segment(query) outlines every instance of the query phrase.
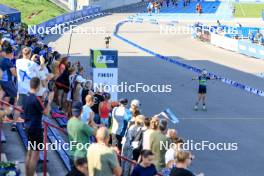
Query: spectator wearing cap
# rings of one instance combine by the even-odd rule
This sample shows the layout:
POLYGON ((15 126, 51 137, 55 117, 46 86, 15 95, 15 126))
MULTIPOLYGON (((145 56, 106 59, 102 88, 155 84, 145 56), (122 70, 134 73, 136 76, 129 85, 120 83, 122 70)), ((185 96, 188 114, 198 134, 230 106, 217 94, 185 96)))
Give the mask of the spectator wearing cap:
POLYGON ((150 136, 150 149, 154 154, 155 158, 154 163, 158 171, 159 171, 166 166, 165 161, 165 157, 166 149, 165 147, 161 147, 162 145, 160 144, 165 144, 163 145, 169 144, 169 140, 166 135, 167 129, 167 121, 165 120, 161 120, 158 127, 158 130, 153 132, 150 136))
MULTIPOLYGON (((135 123, 135 119, 139 114, 140 116, 140 109, 139 111, 140 104, 139 100, 135 99, 133 100, 132 100, 130 105, 130 109, 129 109, 131 112, 132 117, 128 125, 128 127, 134 124, 135 123)), ((127 128, 126 126, 125 128, 127 128)))
MULTIPOLYGON (((122 143, 123 143, 121 155, 131 160, 133 159, 133 150, 136 148, 138 148, 139 142, 140 141, 133 141, 142 129, 144 124, 144 119, 146 118, 142 115, 138 115, 135 119, 135 123, 129 127, 127 129, 124 137, 122 143)), ((131 163, 130 163, 127 161, 122 160, 121 162, 121 166, 123 171, 123 176, 129 176, 131 171, 131 163)))
POLYGON ((90 140, 89 142, 90 137, 94 134, 96 126, 93 126, 93 128, 86 123, 81 122, 82 107, 83 107, 81 102, 74 102, 72 106, 72 115, 74 115, 70 119, 67 124, 67 130, 70 144, 71 144, 70 156, 72 164, 80 159, 82 159, 86 158, 87 152, 87 148, 89 145, 90 140), (82 150, 78 150, 81 148, 76 146, 82 146, 82 150))
POLYGON ((120 151, 122 147, 122 146, 121 142, 124 135, 124 131, 125 119, 128 119, 129 114, 130 116, 130 111, 126 107, 128 103, 128 100, 126 99, 122 99, 119 101, 120 105, 119 107, 115 107, 112 112, 112 142, 113 146, 117 146, 120 151))
POLYGON ((92 176, 121 176, 122 174, 122 170, 120 166, 118 161, 116 151, 117 153, 117 148, 112 148, 107 145, 109 145, 110 135, 108 130, 106 127, 102 127, 97 130, 96 136, 97 142, 97 143, 92 143, 88 149, 87 155, 89 175, 92 176))
POLYGON ((104 94, 103 92, 104 101, 102 101, 99 105, 99 109, 100 123, 106 126, 107 127, 109 127, 109 115, 111 111, 111 104, 110 100, 111 96, 110 93, 105 92, 104 94))
POLYGON ((76 80, 74 84, 72 92, 73 94, 73 102, 79 101, 77 102, 82 102, 82 91, 83 87, 82 89, 82 84, 86 82, 86 81, 82 76, 78 75, 76 78, 76 80))
MULTIPOLYGON (((193 158, 194 160, 194 156, 188 151, 187 151, 182 150, 178 152, 176 156, 176 167, 174 167, 171 171, 170 176, 194 176, 196 175, 187 168, 191 165, 193 158)), ((204 176, 204 174, 202 173, 198 174, 196 176, 204 176)))

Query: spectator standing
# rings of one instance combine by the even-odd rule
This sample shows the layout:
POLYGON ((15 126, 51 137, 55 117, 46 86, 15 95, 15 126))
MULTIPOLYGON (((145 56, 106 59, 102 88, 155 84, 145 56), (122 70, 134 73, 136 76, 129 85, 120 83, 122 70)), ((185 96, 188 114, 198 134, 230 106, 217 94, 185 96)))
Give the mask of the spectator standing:
POLYGON ((91 145, 88 150, 87 155, 89 175, 92 176, 121 176, 122 174, 122 170, 120 166, 117 158, 116 151, 108 146, 110 138, 110 136, 107 128, 106 127, 102 127, 100 128, 99 128, 96 134, 97 143, 91 144, 91 145))
POLYGON ((80 159, 74 162, 74 168, 65 176, 88 176, 88 169, 87 158, 83 158, 85 159, 80 159))
POLYGON ((103 93, 104 101, 102 101, 99 105, 99 112, 100 120, 101 124, 105 125, 108 129, 109 127, 109 116, 111 109, 111 104, 110 100, 111 96, 109 93, 103 93))
MULTIPOLYGON (((73 144, 71 147, 70 155, 72 164, 80 159, 82 159, 86 158, 87 153, 87 149, 89 145, 89 140, 90 138, 93 134, 95 130, 90 126, 88 124, 81 121, 82 107, 83 107, 81 102, 74 102, 72 108, 72 113, 73 117, 68 121, 67 128, 68 135, 70 143, 74 143, 73 144), (86 147, 82 147, 82 150, 78 150, 78 145, 80 146, 84 146, 86 147)), ((94 128, 96 128, 95 125, 94 128)))
POLYGON ((94 113, 91 108, 91 107, 93 104, 93 96, 91 95, 87 95, 86 98, 86 103, 83 107, 83 112, 81 116, 81 120, 85 123, 89 124, 94 123, 94 113))
POLYGON ((156 176, 158 173, 154 164, 153 165, 154 156, 153 152, 149 150, 143 150, 141 153, 141 157, 142 161, 134 167, 133 171, 132 172, 131 176, 156 176))
MULTIPOLYGON (((14 52, 12 47, 10 46, 6 48, 3 53, 2 53, 4 57, 1 61, 0 63, 0 67, 2 71, 2 79, 0 82, 0 84, 2 88, 5 93, 5 100, 11 104, 14 105, 16 100, 17 94, 17 89, 14 81, 14 77, 16 77, 17 73, 16 74, 16 69, 13 63, 12 64, 12 59, 14 59, 14 52)), ((11 119, 6 119, 6 121, 11 122, 15 122, 11 119)))
POLYGON ((165 158, 166 148, 161 146, 162 142, 164 144, 168 143, 169 145, 169 140, 165 134, 166 134, 167 128, 167 121, 165 120, 161 120, 159 124, 159 130, 156 131, 151 134, 150 139, 150 149, 154 154, 155 158, 154 162, 157 169, 159 171, 166 166, 165 162, 165 158))
POLYGON ((72 89, 73 97, 73 102, 82 102, 82 91, 83 87, 82 89, 82 84, 86 82, 86 81, 82 76, 78 75, 76 78, 76 80, 74 84, 75 84, 73 90, 72 89))
POLYGON ((127 103, 128 105, 128 100, 126 99, 122 99, 119 101, 120 105, 120 106, 113 109, 112 114, 113 123, 112 126, 112 142, 113 146, 117 146, 120 151, 122 147, 122 146, 121 142, 124 135, 123 129, 124 131, 125 120, 130 112, 126 107, 127 103))
MULTIPOLYGON (((176 156, 176 167, 174 167, 171 171, 170 176, 195 176, 189 169, 188 171, 188 167, 189 167, 191 163, 194 158, 190 152, 181 150, 181 151, 178 152, 176 156)), ((205 174, 201 173, 197 175, 196 176, 205 176, 203 175, 205 174)))
POLYGON ((146 130, 143 134, 143 149, 146 150, 150 150, 150 138, 151 134, 158 130, 159 124, 159 118, 155 116, 153 117, 152 118, 150 122, 150 128, 146 130))
MULTIPOLYGON (((34 62, 30 60, 31 58, 31 49, 27 47, 25 47, 22 51, 22 58, 17 60, 16 63, 17 78, 18 92, 18 99, 17 104, 18 108, 22 108, 24 101, 24 100, 28 93, 30 89, 30 81, 32 77, 36 77, 39 70, 39 69, 38 65, 34 62)), ((12 129, 14 130, 16 129, 15 125, 14 123, 12 129)), ((20 113, 19 112, 18 114, 14 115, 19 118, 20 113)), ((22 122, 22 120, 20 121, 20 118, 17 119, 17 122, 20 122, 18 121, 22 122)))
POLYGON ((96 93, 94 95, 94 105, 91 107, 94 113, 95 113, 94 118, 94 120, 96 124, 100 124, 99 108, 99 104, 103 101, 104 101, 104 97, 102 95, 102 88, 97 88, 96 93))
MULTIPOLYGON (((123 139, 123 144, 122 151, 121 155, 131 160, 133 159, 133 150, 134 148, 138 148, 139 142, 140 141, 134 141, 134 140, 136 136, 141 130, 143 128, 144 120, 145 117, 143 115, 139 115, 136 117, 135 124, 131 126, 127 129, 127 130, 125 135, 123 139)), ((129 176, 131 171, 131 163, 127 162, 129 161, 122 160, 121 162, 121 166, 123 171, 123 176, 129 176)))
MULTIPOLYGON (((50 111, 50 106, 53 100, 54 95, 54 91, 49 93, 47 106, 45 108, 40 98, 36 96, 37 91, 38 92, 40 85, 40 79, 36 77, 35 77, 30 80, 30 90, 27 97, 25 97, 25 100, 23 106, 25 121, 25 127, 28 139, 31 144, 37 144, 34 146, 38 146, 38 145, 43 143, 42 117, 43 114, 48 115, 50 111)), ((36 169, 36 166, 39 159, 39 155, 40 149, 32 147, 29 146, 26 158, 26 162, 25 166, 26 174, 28 176, 33 176, 36 169)))

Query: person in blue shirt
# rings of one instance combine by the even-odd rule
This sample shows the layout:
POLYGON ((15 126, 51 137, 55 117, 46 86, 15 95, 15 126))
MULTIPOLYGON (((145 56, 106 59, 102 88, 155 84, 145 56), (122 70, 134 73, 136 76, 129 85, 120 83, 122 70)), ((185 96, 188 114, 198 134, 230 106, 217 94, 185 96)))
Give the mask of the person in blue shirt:
POLYGON ((14 52, 12 48, 13 47, 9 47, 5 49, 5 57, 1 60, 0 65, 0 67, 2 71, 3 72, 1 81, 0 82, 1 86, 5 93, 5 97, 7 97, 15 99, 17 95, 17 89, 15 84, 13 80, 14 80, 14 77, 16 77, 16 69, 13 63, 12 64, 12 60, 14 57, 14 52))
POLYGON ((156 169, 154 163, 153 165, 154 156, 153 152, 149 150, 143 150, 141 153, 141 162, 135 166, 132 172, 131 176, 156 176, 158 173, 156 169))

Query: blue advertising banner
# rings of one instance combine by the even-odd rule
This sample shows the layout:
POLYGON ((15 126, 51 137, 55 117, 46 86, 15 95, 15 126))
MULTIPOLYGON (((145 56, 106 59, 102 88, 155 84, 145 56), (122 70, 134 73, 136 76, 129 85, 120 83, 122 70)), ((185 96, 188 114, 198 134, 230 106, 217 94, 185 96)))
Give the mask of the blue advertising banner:
MULTIPOLYGON (((40 27, 42 31, 47 27, 55 27, 55 25, 57 25, 65 23, 78 19, 94 14, 100 11, 101 8, 98 6, 91 6, 93 7, 88 7, 78 11, 65 14, 54 18, 40 24, 36 26, 37 32, 40 27)), ((29 32, 32 34, 32 31, 29 32)), ((37 33, 39 33, 38 31, 37 33)))
POLYGON ((238 44, 238 52, 242 54, 260 59, 264 59, 264 46, 252 43, 251 43, 248 41, 239 41, 238 44))

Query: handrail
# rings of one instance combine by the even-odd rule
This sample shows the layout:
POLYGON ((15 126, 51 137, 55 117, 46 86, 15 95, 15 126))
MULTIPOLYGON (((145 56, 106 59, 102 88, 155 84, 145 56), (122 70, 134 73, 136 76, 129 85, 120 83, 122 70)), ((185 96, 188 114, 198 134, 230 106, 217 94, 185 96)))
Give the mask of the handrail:
MULTIPOLYGON (((48 141, 47 134, 48 128, 49 126, 58 130, 66 134, 68 134, 68 132, 64 129, 48 122, 44 120, 43 119, 44 129, 44 152, 43 169, 43 176, 47 176, 47 139, 48 141)), ((123 160, 127 161, 133 165, 135 165, 138 163, 125 157, 119 154, 117 154, 118 157, 123 160)), ((5 101, 1 100, 0 99, 0 103, 4 104, 8 106, 12 106, 12 105, 5 101)), ((13 108, 20 112, 23 112, 23 110, 15 106, 13 106, 13 108)), ((156 175, 161 176, 163 175, 159 173, 156 175)), ((1 152, 1 146, 0 148, 0 154, 1 152)), ((1 155, 0 157, 0 162, 1 160, 1 155)), ((0 133, 1 135, 1 131, 0 133)), ((1 140, 1 136, 0 138, 1 140)))

